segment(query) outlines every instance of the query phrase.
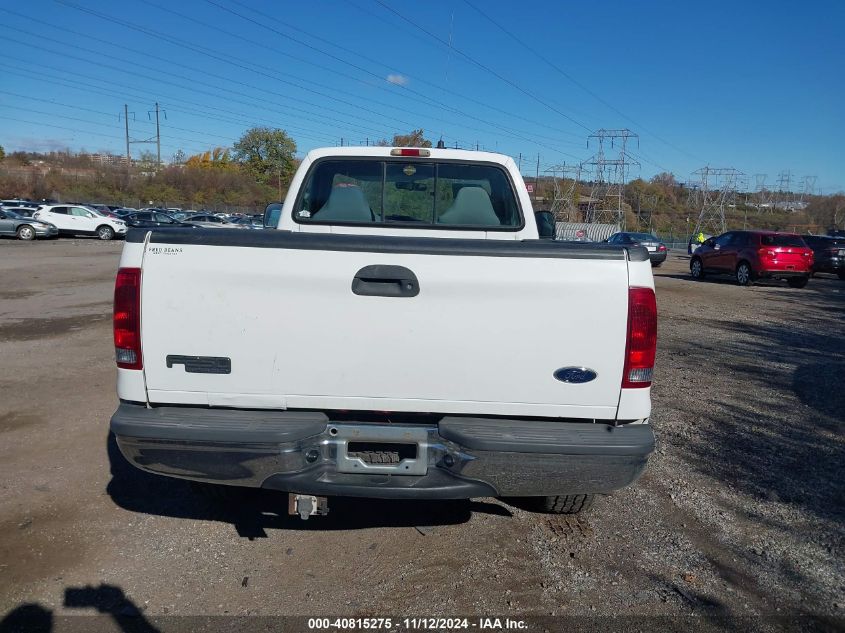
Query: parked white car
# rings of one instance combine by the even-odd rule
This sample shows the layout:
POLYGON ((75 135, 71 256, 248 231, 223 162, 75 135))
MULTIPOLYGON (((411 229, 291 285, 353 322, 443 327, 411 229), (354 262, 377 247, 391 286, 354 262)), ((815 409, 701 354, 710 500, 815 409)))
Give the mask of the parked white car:
POLYGON ((43 205, 33 214, 34 218, 53 224, 59 229, 60 235, 95 235, 102 240, 110 240, 116 237, 125 235, 127 231, 127 224, 122 220, 106 216, 90 208, 79 205, 43 205))

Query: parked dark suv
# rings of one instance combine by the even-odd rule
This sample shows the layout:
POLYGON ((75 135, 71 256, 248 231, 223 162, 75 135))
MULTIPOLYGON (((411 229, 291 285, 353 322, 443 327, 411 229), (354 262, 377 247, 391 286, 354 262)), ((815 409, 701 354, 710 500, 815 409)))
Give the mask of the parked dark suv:
POLYGON ((728 274, 733 276, 739 285, 748 285, 758 278, 786 279, 790 287, 801 288, 806 285, 812 271, 813 259, 813 252, 799 235, 769 231, 731 231, 707 240, 693 253, 690 264, 692 278, 701 279, 707 274, 728 274))
POLYGON ((819 272, 837 274, 839 278, 845 280, 845 236, 841 237, 821 236, 802 236, 806 244, 813 250, 814 256, 814 261, 812 269, 813 273, 819 272))

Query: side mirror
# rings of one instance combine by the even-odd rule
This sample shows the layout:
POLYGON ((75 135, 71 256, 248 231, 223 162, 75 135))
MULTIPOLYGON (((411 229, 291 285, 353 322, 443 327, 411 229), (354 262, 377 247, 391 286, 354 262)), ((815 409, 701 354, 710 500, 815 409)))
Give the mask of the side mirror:
POLYGON ((549 210, 543 210, 535 212, 535 219, 540 239, 555 239, 555 221, 554 216, 549 210))
POLYGON ((264 228, 277 228, 280 218, 283 205, 282 203, 270 203, 265 209, 263 222, 264 228))

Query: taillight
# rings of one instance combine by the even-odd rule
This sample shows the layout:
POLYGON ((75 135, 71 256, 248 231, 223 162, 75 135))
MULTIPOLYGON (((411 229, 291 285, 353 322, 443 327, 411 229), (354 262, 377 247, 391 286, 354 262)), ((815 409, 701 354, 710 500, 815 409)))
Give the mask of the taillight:
POLYGON ((116 279, 114 297, 113 328, 116 359, 118 367, 126 369, 143 369, 141 351, 140 324, 140 302, 141 270, 137 268, 119 268, 116 279))
POLYGON ((667 249, 665 245, 661 244, 658 248, 658 251, 666 251, 667 249))
POLYGON ((657 312, 655 292, 650 288, 633 287, 629 289, 628 323, 625 360, 622 383, 622 388, 634 388, 649 387, 651 383, 656 352, 657 328, 657 312))
POLYGON ((762 257, 775 258, 777 254, 776 252, 770 249, 762 248, 760 248, 758 252, 760 257, 762 257))

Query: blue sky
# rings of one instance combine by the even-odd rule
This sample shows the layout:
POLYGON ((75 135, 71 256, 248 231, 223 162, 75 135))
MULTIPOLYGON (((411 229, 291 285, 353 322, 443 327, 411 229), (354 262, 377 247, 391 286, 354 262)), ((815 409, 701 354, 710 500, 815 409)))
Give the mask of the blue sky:
MULTIPOLYGON (((539 152, 541 171, 561 162, 571 166, 590 157, 597 149, 587 136, 598 128, 629 128, 640 136, 629 148, 642 167, 631 170, 631 178, 670 170, 683 182, 701 166, 734 167, 746 173, 753 189, 756 174, 767 174, 766 186, 775 186, 779 173, 789 170, 795 182, 806 175, 817 176, 816 193, 845 189, 845 2, 712 2, 705 4, 663 1, 585 3, 470 1, 314 0, 307 2, 259 2, 252 0, 129 0, 117 3, 104 0, 16 1, 0 1, 0 78, 0 143, 8 150, 65 148, 124 153, 123 104, 129 104, 131 137, 142 141, 155 133, 148 112, 157 100, 166 112, 161 122, 163 159, 180 149, 189 154, 232 143, 251 125, 270 125, 288 130, 301 150, 343 142, 364 143, 422 126, 430 139, 524 156, 523 171, 533 174, 539 152)), ((133 155, 155 146, 133 144, 133 155)))

